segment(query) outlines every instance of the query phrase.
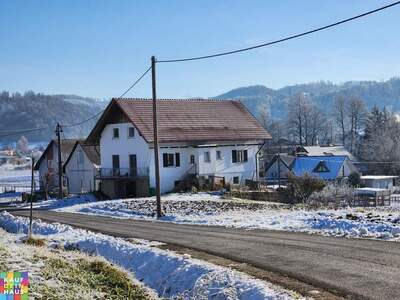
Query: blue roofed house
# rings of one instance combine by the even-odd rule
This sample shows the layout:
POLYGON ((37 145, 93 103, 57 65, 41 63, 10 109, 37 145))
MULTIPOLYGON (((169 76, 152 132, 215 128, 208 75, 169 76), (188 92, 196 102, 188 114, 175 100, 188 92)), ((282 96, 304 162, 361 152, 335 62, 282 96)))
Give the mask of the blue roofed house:
POLYGON ((315 176, 327 181, 331 181, 339 179, 348 177, 350 173, 358 170, 356 168, 347 156, 297 156, 294 160, 291 166, 291 172, 297 176, 301 176, 307 173, 313 176, 315 176))

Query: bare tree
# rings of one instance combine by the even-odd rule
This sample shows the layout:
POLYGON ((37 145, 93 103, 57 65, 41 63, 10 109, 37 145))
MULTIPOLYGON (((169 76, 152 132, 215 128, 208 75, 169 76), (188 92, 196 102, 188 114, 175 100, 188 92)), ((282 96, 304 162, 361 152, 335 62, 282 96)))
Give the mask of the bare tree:
POLYGON ((346 142, 346 132, 347 122, 346 109, 346 105, 345 98, 341 96, 339 96, 339 97, 335 99, 333 106, 332 116, 335 123, 338 127, 340 129, 342 142, 343 146, 345 146, 346 142))
POLYGON ((307 113, 309 109, 309 104, 310 102, 302 92, 291 99, 288 105, 288 120, 287 125, 289 133, 293 135, 294 139, 297 140, 300 145, 303 145, 304 136, 308 135, 304 133, 304 129, 308 133, 308 117, 306 117, 307 113), (306 127, 305 125, 306 122, 306 127))
POLYGON ((365 104, 360 98, 356 97, 351 97, 348 104, 347 109, 348 120, 350 121, 350 132, 349 130, 350 143, 349 148, 351 152, 356 152, 358 143, 358 138, 362 127, 365 123, 367 113, 366 109, 365 104))

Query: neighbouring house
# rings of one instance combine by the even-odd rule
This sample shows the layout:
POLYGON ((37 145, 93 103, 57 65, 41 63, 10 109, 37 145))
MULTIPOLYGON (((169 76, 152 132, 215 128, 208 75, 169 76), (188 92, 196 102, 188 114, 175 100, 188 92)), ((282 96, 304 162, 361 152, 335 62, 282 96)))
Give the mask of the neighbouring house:
POLYGON ((281 180, 286 182, 288 173, 291 171, 292 165, 296 157, 285 153, 282 153, 278 155, 275 155, 272 159, 265 167, 265 177, 268 183, 273 184, 274 184, 281 180))
POLYGON ((99 145, 94 145, 81 141, 76 141, 76 142, 63 166, 64 176, 67 185, 68 193, 79 194, 96 191, 98 190, 98 185, 95 179, 100 165, 100 149, 99 145))
MULTIPOLYGON (((38 171, 39 175, 40 189, 49 191, 58 188, 58 144, 57 140, 51 140, 42 154, 38 160, 35 164, 34 170, 38 171)), ((66 161, 77 140, 75 139, 61 139, 61 157, 62 163, 66 161)))
MULTIPOLYGON (((217 178, 226 183, 238 184, 243 183, 245 179, 256 179, 258 170, 257 154, 264 140, 272 138, 239 101, 194 99, 188 100, 164 100, 157 100, 159 150, 161 193, 169 192, 182 182, 194 177, 206 180, 213 180, 217 178)), ((108 106, 87 138, 88 143, 99 143, 100 149, 101 167, 97 178, 101 184, 101 192, 112 198, 137 197, 146 196, 153 191, 155 184, 153 121, 152 101, 145 99, 113 99, 108 106)))
POLYGON ((296 155, 299 156, 346 156, 349 160, 353 162, 357 162, 359 160, 358 159, 341 145, 335 146, 323 146, 317 145, 319 146, 298 146, 296 149, 296 155))
POLYGON ((307 173, 311 175, 315 176, 328 181, 340 179, 348 177, 350 173, 351 173, 357 170, 350 160, 347 156, 307 156, 303 157, 296 157, 292 165, 292 170, 293 174, 297 176, 301 176, 307 173))
POLYGON ((361 181, 362 184, 366 187, 370 188, 387 189, 393 189, 395 181, 398 176, 394 176, 376 175, 365 175, 360 177, 361 181))
MULTIPOLYGON (((287 179, 288 173, 292 173, 297 176, 301 176, 307 173, 325 180, 330 181, 348 177, 349 174, 357 170, 353 163, 349 160, 347 156, 300 156, 280 155, 280 161, 281 177, 280 179, 285 181, 287 179)), ((278 180, 278 168, 279 160, 277 155, 267 167, 266 172, 267 176, 266 181, 274 183, 278 180)))

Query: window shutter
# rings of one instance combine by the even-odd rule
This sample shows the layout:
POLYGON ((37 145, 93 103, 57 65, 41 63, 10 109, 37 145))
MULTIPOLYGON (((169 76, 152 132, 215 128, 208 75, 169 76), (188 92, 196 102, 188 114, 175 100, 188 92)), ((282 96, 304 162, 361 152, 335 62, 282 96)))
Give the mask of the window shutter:
POLYGON ((180 166, 180 153, 175 153, 175 166, 178 167, 180 166))
POLYGON ((232 162, 235 163, 237 162, 237 150, 232 150, 232 162))
POLYGON ((242 161, 247 162, 248 160, 248 155, 247 150, 244 150, 243 152, 244 160, 242 161))
POLYGON ((163 153, 163 167, 168 167, 168 154, 167 153, 163 153))

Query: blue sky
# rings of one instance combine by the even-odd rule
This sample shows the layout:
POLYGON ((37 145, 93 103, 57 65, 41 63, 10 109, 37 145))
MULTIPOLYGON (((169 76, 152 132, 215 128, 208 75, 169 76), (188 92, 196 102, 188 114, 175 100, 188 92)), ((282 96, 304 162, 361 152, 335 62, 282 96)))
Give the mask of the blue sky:
MULTIPOLYGON (((244 47, 268 41, 330 23, 387 4, 391 1, 364 0, 284 1, 218 1, 214 0, 194 1, 121 1, 54 0, 42 1, 0 0, 0 90, 21 91, 31 90, 47 93, 68 93, 101 98, 118 96, 150 65, 150 56, 154 55, 161 59, 201 55, 244 47)), ((158 93, 159 98, 174 97, 211 97, 237 87, 258 84, 262 84, 272 88, 278 88, 287 85, 323 80, 342 82, 349 80, 383 80, 400 75, 399 40, 400 5, 357 21, 300 39, 262 49, 212 60, 174 64, 159 64, 157 69, 158 93)), ((128 96, 137 97, 147 97, 151 95, 150 77, 146 77, 128 96)))

